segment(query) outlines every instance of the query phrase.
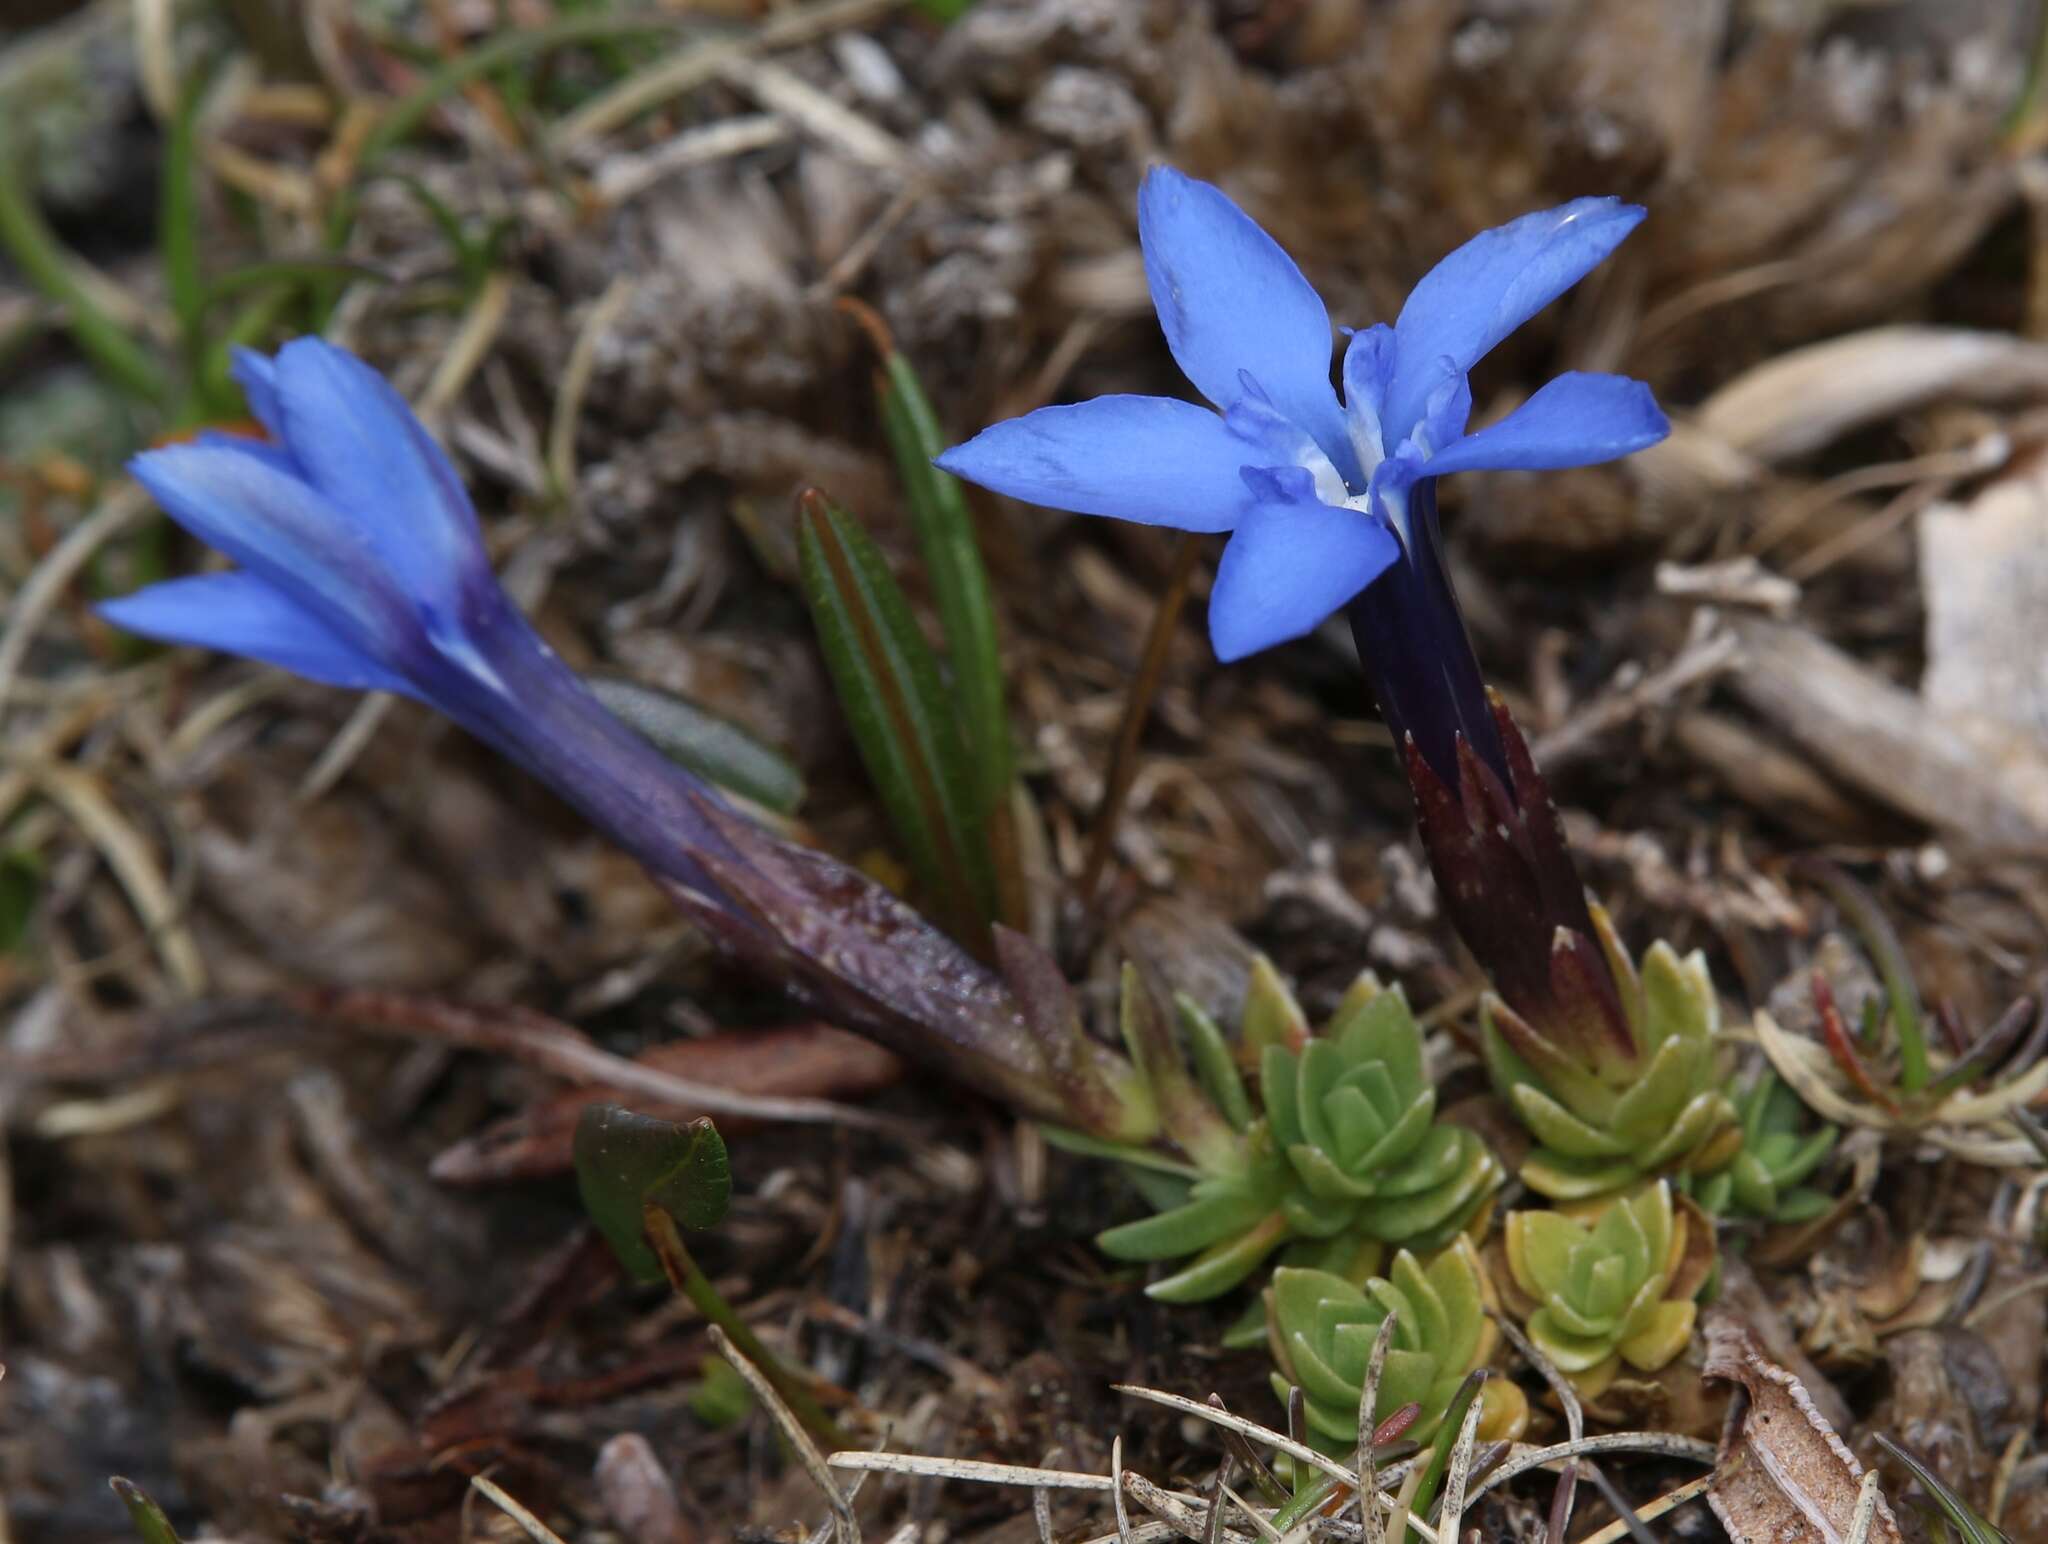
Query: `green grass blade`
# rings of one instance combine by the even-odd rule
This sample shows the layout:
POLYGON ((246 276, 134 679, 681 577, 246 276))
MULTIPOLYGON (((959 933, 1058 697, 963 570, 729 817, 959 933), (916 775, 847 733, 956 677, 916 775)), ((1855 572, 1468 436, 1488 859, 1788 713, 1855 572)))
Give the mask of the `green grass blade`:
POLYGON ((886 357, 882 404, 884 426, 908 495, 913 522, 945 636, 963 732, 970 758, 978 805, 984 816, 1007 802, 1014 760, 991 588, 970 511, 959 480, 931 464, 948 443, 913 369, 901 352, 886 357))
POLYGON ((873 340, 881 361, 878 401, 885 431, 907 495, 914 527, 941 622, 975 809, 986 833, 996 876, 999 914, 1007 926, 1028 928, 1028 903, 1011 799, 1015 762, 992 591, 969 504, 960 481, 932 464, 949 443, 913 366, 894 344, 881 320, 863 307, 841 303, 873 340))
POLYGON ((867 768, 920 882, 955 935, 978 940, 992 914, 992 867, 984 829, 976 819, 955 712, 942 687, 938 662, 873 541, 851 518, 813 493, 805 495, 799 517, 800 582, 843 710, 867 768))
POLYGON ((65 323, 81 351, 117 388, 166 412, 171 408, 172 385, 151 353, 95 305, 92 296, 76 277, 69 259, 37 209, 4 113, 0 113, 0 247, 34 288, 64 309, 65 323))
MULTIPOLYGON (((198 118, 208 78, 204 71, 186 85, 170 124, 161 172, 157 233, 169 302, 178 325, 185 365, 191 384, 203 399, 206 394, 203 365, 207 342, 204 331, 207 292, 201 260, 198 118)), ((227 405, 202 400, 197 406, 204 417, 227 405)))
POLYGON ((116 1476, 109 1481, 110 1486, 126 1508, 137 1535, 143 1544, 181 1544, 180 1539, 160 1507, 131 1482, 116 1476))
POLYGON ((1946 1521, 1965 1544, 2012 1544, 2010 1536, 1986 1521, 1919 1458, 1889 1436, 1874 1433, 1874 1440, 1913 1475, 1926 1490, 1946 1521))
POLYGON ((41 865, 32 853, 19 850, 0 850, 0 956, 15 953, 28 941, 44 881, 41 865))

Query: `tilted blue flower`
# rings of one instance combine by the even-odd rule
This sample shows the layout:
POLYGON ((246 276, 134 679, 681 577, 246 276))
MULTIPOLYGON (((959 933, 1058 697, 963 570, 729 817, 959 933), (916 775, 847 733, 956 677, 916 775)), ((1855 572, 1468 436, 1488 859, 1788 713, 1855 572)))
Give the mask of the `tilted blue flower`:
POLYGON ((235 373, 269 440, 207 432, 195 442, 144 452, 130 464, 136 477, 176 521, 239 565, 230 571, 166 581, 100 607, 109 621, 141 635, 244 655, 335 686, 399 692, 431 705, 542 778, 662 876, 708 889, 699 855, 731 850, 705 811, 716 795, 607 712, 528 624, 493 575, 472 506, 453 466, 401 398, 376 372, 342 349, 308 337, 287 343, 274 358, 243 350, 235 373))
MULTIPOLYGON (((638 860, 715 942, 795 1000, 1039 1119, 1134 1143, 1157 1135, 1157 1112, 1126 1059, 1079 1033, 1079 1019, 1027 1012, 1009 983, 868 876, 763 829, 613 716, 528 624, 493 576, 474 512, 452 465, 398 395, 373 371, 340 348, 301 338, 270 357, 240 353, 235 371, 268 440, 206 434, 197 443, 151 451, 134 459, 134 474, 180 524, 240 565, 232 571, 167 581, 101 607, 110 621, 147 637, 239 653, 333 685, 400 692, 434 707, 538 777, 638 860)), ((1013 934, 993 946, 1026 980, 1057 970, 1013 934)))
POLYGON ((1331 384, 1332 326, 1324 305, 1286 252, 1219 189, 1162 166, 1149 172, 1139 192, 1139 234, 1153 303, 1175 362, 1216 411, 1175 399, 1120 395, 1047 408, 995 425, 937 458, 947 472, 1040 505, 1198 532, 1230 532, 1209 602, 1210 632, 1218 657, 1230 661, 1308 632, 1348 605, 1382 707, 1398 733, 1412 733, 1430 763, 1446 769, 1461 731, 1490 762, 1499 761, 1498 741, 1442 561, 1436 526, 1434 478, 1467 469, 1552 469, 1616 459, 1661 440, 1670 427, 1645 384, 1619 376, 1569 373, 1552 380, 1499 422, 1468 435, 1469 371, 1490 349, 1605 259, 1645 214, 1613 198, 1584 198, 1487 230, 1450 254, 1414 288, 1396 321, 1351 332, 1341 367, 1342 400, 1331 384))

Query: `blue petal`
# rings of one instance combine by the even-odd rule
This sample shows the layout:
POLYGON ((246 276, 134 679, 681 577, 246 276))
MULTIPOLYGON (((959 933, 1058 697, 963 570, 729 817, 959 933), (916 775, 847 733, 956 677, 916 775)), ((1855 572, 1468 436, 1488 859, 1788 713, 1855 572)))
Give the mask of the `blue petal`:
POLYGON ((1428 394, 1422 420, 1412 435, 1416 449, 1426 453, 1438 447, 1451 445, 1463 435, 1472 409, 1472 395, 1468 376, 1454 368, 1448 357, 1439 361, 1443 372, 1437 383, 1428 394))
POLYGON ((1217 658, 1229 662, 1308 632, 1349 601, 1402 556, 1398 540, 1378 521, 1361 512, 1316 502, 1285 504, 1263 503, 1248 510, 1224 551, 1210 599, 1208 621, 1217 658))
POLYGON ((1049 507, 1201 532, 1232 529, 1247 498, 1239 469, 1256 457, 1249 446, 1232 434, 1215 413, 1186 401, 1115 394, 1076 404, 1049 407, 997 424, 935 458, 941 469, 1005 495, 1049 507))
MULTIPOLYGON (((1350 491, 1339 468, 1305 429, 1273 407, 1247 373, 1245 379, 1249 394, 1226 411, 1224 425, 1246 447, 1246 476, 1249 481, 1252 468, 1300 471, 1321 498, 1333 503, 1342 503, 1350 491)), ((1255 483, 1251 488, 1256 498, 1266 496, 1255 483)))
POLYGON ((452 609, 465 581, 488 567, 474 513, 456 471, 399 395, 381 376, 350 354, 314 337, 287 342, 275 358, 274 386, 283 421, 281 437, 311 483, 363 529, 404 592, 424 604, 452 609))
POLYGON ((304 609, 317 614, 331 631, 360 639, 367 653, 395 645, 408 628, 405 609, 360 525, 293 474, 263 447, 220 437, 206 444, 174 445, 132 457, 130 470, 171 517, 202 541, 219 550, 304 609))
POLYGON ((284 416, 279 398, 275 365, 269 357, 245 347, 233 349, 231 373, 242 389, 251 412, 273 438, 281 442, 285 433, 284 416))
POLYGON ((275 665, 312 680, 347 688, 411 691, 405 682, 343 640, 303 608, 252 574, 238 571, 165 581, 97 607, 101 616, 127 631, 169 643, 210 648, 275 665))
POLYGON ((1395 334, 1387 324, 1378 323, 1352 334, 1345 352, 1342 370, 1344 405, 1349 433, 1363 467, 1368 470, 1393 449, 1383 431, 1385 401, 1392 377, 1395 355, 1395 334))
POLYGON ((1428 391, 1427 377, 1440 357, 1449 356, 1466 371, 1511 332, 1602 262, 1644 217, 1644 209, 1609 198, 1581 198, 1554 209, 1533 213, 1478 235, 1445 258, 1411 292, 1396 323, 1398 359, 1386 417, 1397 441, 1422 414, 1428 391))
POLYGON ((1219 189, 1164 166, 1147 173, 1139 193, 1139 230, 1149 288, 1166 340, 1184 374, 1217 408, 1228 408, 1243 396, 1239 373, 1248 371, 1262 386, 1275 408, 1311 434, 1341 467, 1347 447, 1342 416, 1330 383, 1332 329, 1325 306, 1289 255, 1219 189))
POLYGON ((1553 379, 1502 420, 1448 445, 1429 458, 1423 467, 1430 476, 1475 469, 1549 469, 1591 464, 1622 457, 1664 439, 1670 426, 1646 384, 1626 377, 1573 372, 1553 379))

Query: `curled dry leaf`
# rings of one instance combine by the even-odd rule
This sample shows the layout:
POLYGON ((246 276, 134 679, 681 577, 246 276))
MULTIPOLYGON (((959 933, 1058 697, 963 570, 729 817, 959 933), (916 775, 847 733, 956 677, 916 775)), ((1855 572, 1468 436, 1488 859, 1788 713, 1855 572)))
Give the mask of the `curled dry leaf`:
MULTIPOLYGON (((1712 1510, 1735 1540, 1770 1540, 1774 1544, 1841 1544, 1849 1537, 1864 1471, 1795 1376, 1766 1357, 1750 1325, 1736 1315, 1717 1311, 1707 1321, 1705 1377, 1737 1383, 1743 1394, 1731 1406, 1708 1499, 1712 1510)), ((1869 1544, 1902 1544, 1902 1533, 1887 1503, 1880 1496, 1868 1535, 1869 1544)))

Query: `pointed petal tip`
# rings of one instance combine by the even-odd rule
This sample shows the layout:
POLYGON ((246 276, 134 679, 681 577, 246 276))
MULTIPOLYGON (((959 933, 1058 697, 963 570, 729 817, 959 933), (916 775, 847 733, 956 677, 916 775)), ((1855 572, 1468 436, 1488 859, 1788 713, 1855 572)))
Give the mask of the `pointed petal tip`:
POLYGON ((1110 394, 1079 403, 1049 406, 993 425, 935 458, 940 469, 990 490, 1045 507, 1202 532, 1224 531, 1235 525, 1245 499, 1239 474, 1249 451, 1214 411, 1180 399, 1110 394))

